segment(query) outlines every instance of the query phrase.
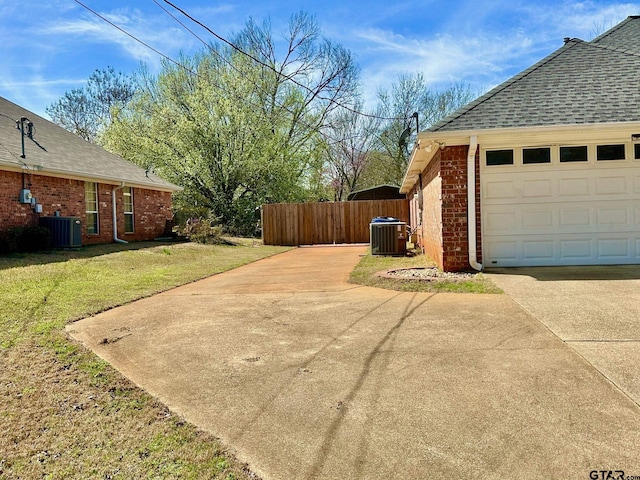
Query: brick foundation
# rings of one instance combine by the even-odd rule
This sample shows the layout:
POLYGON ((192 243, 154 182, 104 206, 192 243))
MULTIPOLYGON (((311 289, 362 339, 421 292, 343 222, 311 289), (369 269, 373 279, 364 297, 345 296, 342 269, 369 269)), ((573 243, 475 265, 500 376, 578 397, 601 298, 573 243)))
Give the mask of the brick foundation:
MULTIPOLYGON (((86 212, 85 203, 85 185, 83 181, 0 170, 0 231, 13 227, 39 224, 39 216, 53 216, 57 211, 62 216, 80 217, 82 223, 83 233, 82 240, 84 244, 111 243, 113 239, 112 216, 112 189, 117 185, 98 184, 98 204, 99 234, 86 234, 85 221, 86 212), (23 177, 25 187, 30 189, 37 202, 42 205, 42 214, 35 214, 30 204, 20 204, 18 195, 23 187, 23 177)), ((123 196, 121 189, 116 192, 118 227, 118 237, 127 241, 136 241, 149 240, 161 236, 164 232, 166 221, 172 218, 171 193, 153 190, 133 188, 134 208, 134 233, 124 234, 123 196)))

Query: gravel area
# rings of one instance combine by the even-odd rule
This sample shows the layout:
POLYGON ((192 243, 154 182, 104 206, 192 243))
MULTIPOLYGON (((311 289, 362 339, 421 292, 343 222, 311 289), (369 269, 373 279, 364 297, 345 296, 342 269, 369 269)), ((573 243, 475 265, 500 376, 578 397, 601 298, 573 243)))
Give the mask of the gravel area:
POLYGON ((396 279, 407 279, 424 280, 428 281, 433 280, 460 280, 460 281, 473 279, 478 274, 474 273, 456 272, 457 273, 448 272, 443 272, 435 267, 428 267, 424 268, 403 268, 390 270, 378 273, 378 276, 396 279))

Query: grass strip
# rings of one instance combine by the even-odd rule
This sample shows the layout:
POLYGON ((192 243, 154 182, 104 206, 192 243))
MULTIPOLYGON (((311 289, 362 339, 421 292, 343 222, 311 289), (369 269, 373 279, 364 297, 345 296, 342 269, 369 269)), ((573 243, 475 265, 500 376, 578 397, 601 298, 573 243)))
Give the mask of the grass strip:
POLYGON ((159 244, 155 241, 128 244, 85 247, 77 251, 60 251, 44 254, 0 257, 0 422, 3 432, 0 436, 0 479, 29 478, 61 479, 68 478, 124 479, 139 478, 167 478, 244 480, 256 477, 212 436, 183 421, 155 399, 131 383, 97 356, 69 339, 63 329, 69 322, 281 252, 287 248, 259 246, 252 241, 240 246, 216 246, 192 244, 159 244))
POLYGON ((377 273, 389 270, 403 268, 425 268, 436 266, 427 256, 420 254, 409 256, 387 256, 366 254, 360 261, 350 275, 350 283, 399 291, 418 292, 443 292, 489 294, 498 294, 503 292, 481 273, 476 273, 469 279, 452 279, 442 278, 435 280, 423 280, 400 278, 380 278, 377 273))

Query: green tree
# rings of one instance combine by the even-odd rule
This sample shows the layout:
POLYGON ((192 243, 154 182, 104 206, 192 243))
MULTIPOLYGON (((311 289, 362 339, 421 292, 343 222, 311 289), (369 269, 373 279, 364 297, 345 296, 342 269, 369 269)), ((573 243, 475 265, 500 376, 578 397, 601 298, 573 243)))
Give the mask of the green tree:
POLYGON ((84 87, 68 91, 57 101, 45 108, 46 112, 54 122, 73 133, 90 142, 100 143, 100 135, 112 120, 111 113, 114 107, 122 108, 132 98, 135 92, 134 82, 130 77, 120 72, 116 72, 112 66, 105 69, 96 69, 88 79, 84 87))
POLYGON ((347 50, 322 38, 315 19, 301 12, 291 18, 283 58, 278 58, 274 39, 268 22, 258 25, 250 19, 234 41, 248 56, 230 47, 214 45, 196 56, 180 58, 179 65, 165 63, 159 75, 153 76, 143 71, 139 76, 139 92, 126 108, 119 111, 105 134, 105 145, 110 149, 184 187, 174 203, 187 214, 197 213, 199 209, 207 210, 230 230, 240 233, 255 233, 256 210, 261 203, 301 201, 307 198, 320 160, 313 148, 318 142, 319 132, 338 104, 351 102, 356 95, 358 70, 347 50))

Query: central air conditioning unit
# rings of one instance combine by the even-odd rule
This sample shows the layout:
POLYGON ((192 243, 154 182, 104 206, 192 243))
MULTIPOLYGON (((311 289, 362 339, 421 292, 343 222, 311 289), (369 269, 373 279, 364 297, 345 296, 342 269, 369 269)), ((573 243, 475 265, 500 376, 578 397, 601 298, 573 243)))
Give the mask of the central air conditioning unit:
POLYGON ((47 228, 51 231, 52 239, 53 248, 76 248, 82 246, 82 231, 80 218, 76 217, 67 217, 55 216, 53 217, 40 217, 39 222, 40 226, 47 228))
POLYGON ((407 224, 395 218, 387 217, 376 217, 370 224, 370 243, 372 255, 403 255, 406 253, 407 231, 407 224))

